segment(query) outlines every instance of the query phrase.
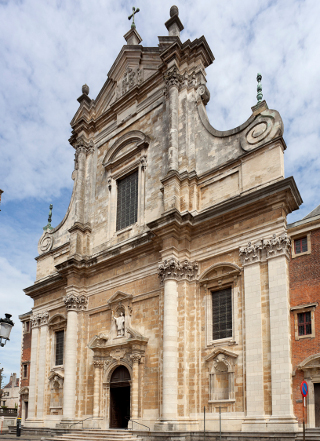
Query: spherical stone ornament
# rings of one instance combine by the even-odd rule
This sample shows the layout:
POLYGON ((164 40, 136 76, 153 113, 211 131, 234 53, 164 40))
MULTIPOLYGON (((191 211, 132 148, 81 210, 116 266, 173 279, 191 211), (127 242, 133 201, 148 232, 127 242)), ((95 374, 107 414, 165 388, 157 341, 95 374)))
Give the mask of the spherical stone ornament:
POLYGON ((82 87, 82 93, 86 95, 90 94, 89 93, 89 86, 86 84, 85 83, 82 87))
POLYGON ((173 5, 170 9, 170 17, 173 17, 175 15, 179 15, 179 10, 177 6, 175 5, 173 5))

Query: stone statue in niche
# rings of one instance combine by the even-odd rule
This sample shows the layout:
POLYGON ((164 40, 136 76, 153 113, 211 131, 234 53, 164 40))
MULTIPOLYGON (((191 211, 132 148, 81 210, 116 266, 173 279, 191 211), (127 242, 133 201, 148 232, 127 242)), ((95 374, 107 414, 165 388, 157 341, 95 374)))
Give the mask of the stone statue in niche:
POLYGON ((114 317, 116 325, 117 332, 117 336, 124 336, 125 334, 125 317, 123 312, 122 311, 118 317, 114 317))

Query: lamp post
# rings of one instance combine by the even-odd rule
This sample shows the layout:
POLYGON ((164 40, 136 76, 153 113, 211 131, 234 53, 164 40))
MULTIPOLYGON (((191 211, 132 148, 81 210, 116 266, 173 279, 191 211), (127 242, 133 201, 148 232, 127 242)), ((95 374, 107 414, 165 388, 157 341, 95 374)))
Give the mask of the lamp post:
POLYGON ((13 321, 11 319, 11 314, 6 313, 4 319, 2 318, 0 318, 0 346, 3 347, 6 343, 7 340, 9 340, 10 333, 12 328, 14 325, 13 321))

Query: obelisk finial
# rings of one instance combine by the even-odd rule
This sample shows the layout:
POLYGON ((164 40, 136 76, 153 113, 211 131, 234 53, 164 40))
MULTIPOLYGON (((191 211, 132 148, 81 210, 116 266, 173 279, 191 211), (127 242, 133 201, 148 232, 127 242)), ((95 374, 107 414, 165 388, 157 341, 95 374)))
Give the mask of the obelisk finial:
POLYGON ((50 204, 49 209, 48 220, 48 224, 44 227, 43 228, 44 231, 51 230, 53 229, 51 225, 52 217, 52 212, 53 206, 54 205, 50 204))
POLYGON ((261 85, 262 76, 259 72, 257 75, 257 83, 258 81, 257 90, 257 103, 259 103, 261 102, 263 97, 262 90, 262 83, 261 85))
POLYGON ((134 15, 140 11, 140 10, 138 7, 137 9, 134 7, 132 7, 132 9, 133 13, 129 16, 128 15, 128 20, 131 20, 132 17, 133 20, 131 26, 132 29, 135 29, 136 28, 134 20, 134 15))

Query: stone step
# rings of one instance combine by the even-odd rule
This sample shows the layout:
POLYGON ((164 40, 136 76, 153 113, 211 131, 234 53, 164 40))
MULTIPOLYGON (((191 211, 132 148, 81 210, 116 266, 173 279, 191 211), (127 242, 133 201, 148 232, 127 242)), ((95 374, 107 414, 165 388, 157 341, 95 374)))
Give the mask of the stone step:
POLYGON ((67 433, 49 438, 46 438, 46 441, 76 441, 80 439, 84 441, 98 441, 102 440, 111 441, 137 441, 139 438, 131 432, 125 429, 114 430, 112 429, 108 430, 94 429, 72 429, 67 433))

